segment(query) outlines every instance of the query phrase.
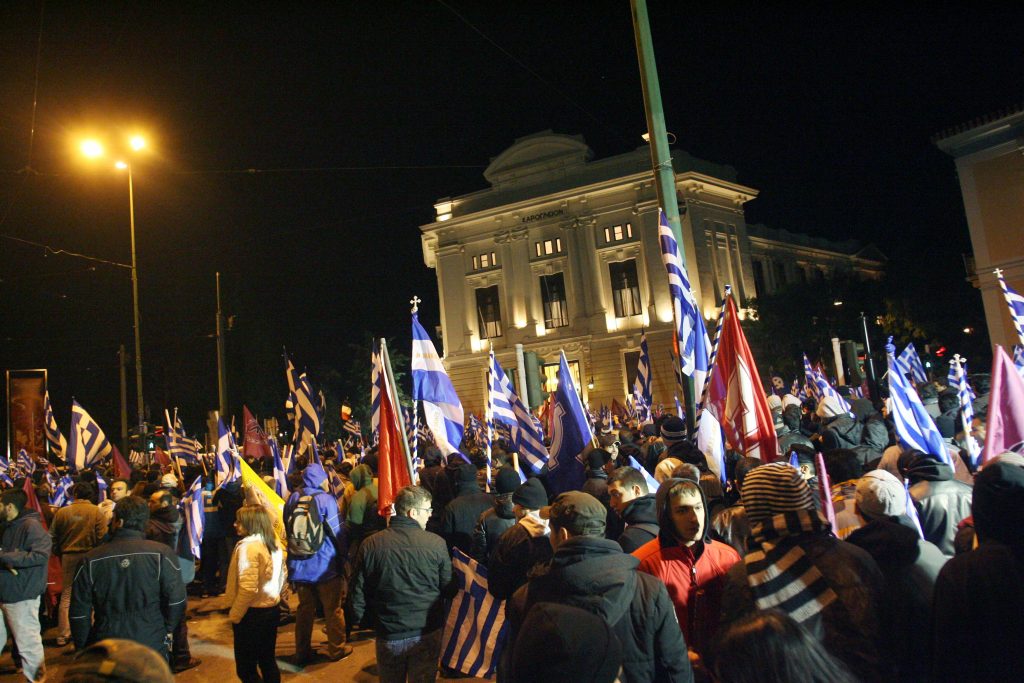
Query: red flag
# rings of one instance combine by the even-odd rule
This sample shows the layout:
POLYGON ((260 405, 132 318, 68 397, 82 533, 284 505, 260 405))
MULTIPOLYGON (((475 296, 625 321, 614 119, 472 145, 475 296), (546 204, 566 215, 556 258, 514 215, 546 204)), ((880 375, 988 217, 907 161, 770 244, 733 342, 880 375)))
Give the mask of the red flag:
POLYGON ((709 388, 707 409, 711 409, 722 426, 729 446, 749 457, 757 457, 766 463, 775 461, 778 457, 778 445, 772 417, 753 357, 742 330, 734 300, 731 296, 727 298, 726 310, 715 365, 711 373, 711 384, 709 388))
POLYGON ((1006 451, 1024 452, 1024 380, 1017 374, 1013 362, 1000 345, 996 344, 991 375, 991 388, 986 426, 987 431, 985 445, 982 455, 983 465, 1006 451))
POLYGON ((245 457, 266 458, 270 458, 274 456, 264 431, 260 427, 258 422, 245 405, 243 405, 243 416, 245 433, 245 437, 243 445, 243 454, 245 457))
MULTIPOLYGON (((63 588, 62 571, 59 557, 51 552, 48 560, 46 592, 48 611, 52 611, 57 605, 63 588)), ((48 526, 45 520, 41 505, 35 493, 31 478, 26 478, 23 488, 28 498, 26 507, 36 511, 39 515, 40 522, 44 530, 48 531, 48 526)))
POLYGON ((127 479, 131 477, 132 469, 127 461, 123 457, 116 446, 112 444, 112 461, 115 477, 127 479))
POLYGON ((170 466, 171 464, 170 458, 168 453, 157 447, 154 452, 153 457, 155 462, 161 465, 166 466, 170 466))
POLYGON ((403 447, 401 431, 398 426, 397 414, 393 404, 386 375, 382 370, 384 390, 380 392, 380 411, 378 457, 378 511, 381 516, 389 516, 391 507, 399 491, 412 483, 403 447))

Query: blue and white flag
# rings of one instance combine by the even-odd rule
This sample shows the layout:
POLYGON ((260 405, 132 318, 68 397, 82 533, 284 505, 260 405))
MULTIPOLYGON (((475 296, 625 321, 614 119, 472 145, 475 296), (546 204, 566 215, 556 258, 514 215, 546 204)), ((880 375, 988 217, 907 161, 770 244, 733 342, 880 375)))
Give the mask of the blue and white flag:
POLYGON ((30 476, 36 469, 36 460, 30 456, 25 449, 19 449, 17 456, 17 463, 20 468, 26 477, 30 476))
POLYGON ((508 426, 511 431, 512 448, 519 453, 519 465, 538 475, 544 464, 548 462, 549 456, 548 449, 544 446, 542 434, 529 411, 513 389, 510 381, 495 357, 493 351, 490 354, 489 394, 490 412, 494 421, 508 426))
POLYGON ((452 383, 428 335, 418 320, 418 315, 414 313, 412 317, 412 347, 411 364, 413 380, 413 400, 422 402, 425 420, 433 434, 435 443, 444 456, 458 452, 463 439, 465 418, 463 408, 452 383))
POLYGON ((851 407, 848 401, 836 391, 836 390, 820 370, 812 367, 805 352, 803 355, 805 373, 809 379, 809 385, 819 401, 830 396, 835 398, 844 411, 850 412, 851 407))
POLYGON ((108 484, 105 479, 101 476, 100 471, 95 471, 96 478, 96 482, 98 493, 98 502, 101 503, 108 499, 108 484))
POLYGON ((169 411, 165 410, 165 417, 167 424, 166 441, 170 457, 183 460, 188 463, 198 463, 199 443, 194 439, 187 436, 175 409, 174 417, 172 421, 169 411))
POLYGON ((639 463, 633 455, 628 455, 628 465, 639 471, 643 476, 649 490, 648 493, 654 493, 659 489, 659 484, 655 478, 639 463))
POLYGON ((649 407, 652 401, 651 381, 651 368, 646 333, 642 331, 640 345, 640 352, 637 365, 636 377, 634 383, 633 391, 635 395, 639 395, 649 407))
POLYGON ((76 471, 81 471, 94 464, 98 463, 112 452, 112 448, 103 431, 79 403, 73 399, 71 415, 71 427, 69 439, 67 460, 69 467, 76 471))
POLYGON ((805 377, 805 387, 811 394, 819 399, 823 397, 818 395, 816 388, 815 376, 815 372, 808 358, 806 353, 803 353, 803 362, 805 377))
POLYGON ((552 494, 581 489, 585 479, 585 466, 581 459, 584 449, 593 441, 593 434, 579 395, 576 389, 563 351, 560 355, 560 365, 557 376, 558 384, 551 406, 552 416, 551 420, 552 428, 551 442, 549 450, 548 475, 549 490, 552 494))
POLYGON ((201 547, 205 526, 205 513, 202 483, 202 476, 197 476, 180 502, 180 506, 185 518, 185 530, 187 534, 190 551, 197 560, 201 558, 201 547))
MULTIPOLYGON (((694 378, 695 396, 701 396, 708 369, 708 361, 711 347, 702 313, 693 294, 686 269, 681 259, 677 241, 664 212, 659 209, 659 239, 663 262, 667 272, 669 289, 672 301, 679 352, 680 363, 684 374, 694 378)), ((646 396, 648 403, 651 397, 646 396)))
POLYGON ((907 346, 896 360, 898 366, 903 374, 910 374, 916 384, 928 382, 928 377, 923 364, 913 344, 909 342, 907 346))
POLYGON ((889 403, 899 441, 904 448, 918 450, 947 464, 951 464, 945 444, 931 417, 927 412, 916 391, 903 374, 895 357, 895 348, 890 337, 886 346, 890 394, 889 403))
POLYGON ((66 460, 67 450, 67 441, 60 431, 55 418, 49 396, 48 389, 44 395, 44 429, 47 440, 49 441, 56 456, 62 460, 66 460))
POLYGON ((950 372, 955 375, 955 384, 949 386, 956 388, 961 408, 960 414, 961 418, 961 426, 963 430, 968 453, 975 468, 980 464, 981 447, 977 440, 972 434, 974 416, 973 403, 974 397, 967 382, 966 371, 966 362, 957 354, 950 362, 950 372))
POLYGON ((308 447, 310 442, 319 440, 321 436, 323 416, 320 410, 322 404, 321 397, 315 397, 309 380, 305 372, 299 373, 286 353, 285 357, 286 365, 286 374, 289 390, 289 398, 293 402, 294 416, 293 424, 294 428, 293 442, 298 445, 300 454, 308 447))
POLYGON ((452 549, 452 568, 454 581, 459 587, 449 609, 442 640, 440 664, 472 677, 489 678, 495 671, 508 635, 505 620, 505 604, 489 593, 487 568, 468 556, 456 547, 452 549))
POLYGON ((371 354, 371 438, 378 437, 380 418, 380 406, 382 386, 382 372, 380 355, 374 350, 371 354))
POLYGON ((289 494, 287 483, 287 474, 284 463, 282 459, 280 448, 275 438, 272 437, 268 439, 272 453, 273 461, 273 469, 274 487, 275 493, 284 500, 288 500, 289 494))
POLYGON ((1024 346, 1024 297, 1007 285, 1000 268, 994 271, 1004 295, 1005 300, 1009 309, 1011 320, 1018 335, 1020 343, 1024 346))
POLYGON ((217 450, 215 460, 215 467, 217 475, 217 485, 218 489, 231 482, 242 478, 239 452, 232 433, 225 426, 222 419, 218 418, 218 435, 217 450))
POLYGON ((51 484, 52 488, 50 503, 52 507, 63 507, 67 505, 71 502, 70 497, 70 492, 74 482, 70 476, 64 475, 54 483, 51 484))

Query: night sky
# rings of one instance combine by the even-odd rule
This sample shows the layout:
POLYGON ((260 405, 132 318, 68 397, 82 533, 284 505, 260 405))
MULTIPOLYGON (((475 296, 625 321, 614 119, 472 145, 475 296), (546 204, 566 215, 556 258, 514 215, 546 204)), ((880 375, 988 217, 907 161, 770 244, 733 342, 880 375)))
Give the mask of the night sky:
MULTIPOLYGON (((436 199, 484 188, 483 168, 518 137, 544 130, 583 135, 599 158, 632 150, 646 127, 628 2, 440 2, 308 3, 301 11, 262 3, 45 3, 12 1, 0 6, 0 234, 0 368, 47 367, 62 429, 72 394, 115 436, 118 422, 117 346, 132 348, 130 275, 123 267, 56 254, 9 239, 16 237, 114 262, 129 261, 127 181, 110 163, 81 161, 76 142, 85 134, 105 135, 111 148, 136 129, 150 137, 150 150, 133 163, 141 297, 145 394, 154 414, 178 404, 191 432, 216 401, 214 271, 222 272, 225 313, 236 316, 229 342, 233 410, 242 404, 281 415, 286 389, 279 352, 284 345, 314 376, 349 367, 355 352, 368 358, 367 336, 385 334, 408 347, 408 299, 415 293, 425 300, 421 317, 429 330, 438 322, 435 274, 422 264, 418 225, 431 221, 436 199), (38 48, 38 103, 29 151, 38 48)), ((942 130, 1024 100, 1023 9, 992 11, 916 7, 853 11, 832 6, 651 2, 650 10, 667 120, 680 149, 737 168, 740 181, 762 192, 747 208, 747 222, 839 239, 853 237, 879 245, 893 268, 942 306, 948 301, 973 301, 959 254, 971 250, 954 165, 929 140, 942 130)), ((134 406, 134 377, 129 373, 129 405, 134 406)))

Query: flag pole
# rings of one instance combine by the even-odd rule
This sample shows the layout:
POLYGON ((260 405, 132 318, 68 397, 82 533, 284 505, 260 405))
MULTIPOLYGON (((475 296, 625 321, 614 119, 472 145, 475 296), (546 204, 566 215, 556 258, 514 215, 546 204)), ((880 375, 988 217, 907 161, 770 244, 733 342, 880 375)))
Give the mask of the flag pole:
POLYGON ((386 381, 388 393, 394 407, 404 456, 411 482, 415 480, 410 455, 410 451, 400 404, 398 398, 398 394, 387 348, 386 339, 382 337, 380 343, 381 363, 386 375, 386 381))

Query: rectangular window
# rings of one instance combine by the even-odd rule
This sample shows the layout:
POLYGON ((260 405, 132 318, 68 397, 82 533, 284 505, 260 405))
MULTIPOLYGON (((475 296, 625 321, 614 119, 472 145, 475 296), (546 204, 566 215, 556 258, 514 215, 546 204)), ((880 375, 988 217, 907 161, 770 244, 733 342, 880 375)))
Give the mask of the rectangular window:
POLYGON ((502 337, 502 330, 498 286, 476 289, 476 302, 480 336, 485 339, 502 337))
POLYGON ((777 262, 774 264, 775 272, 776 288, 782 288, 789 282, 787 281, 785 263, 777 262))
POLYGON ((563 274, 557 273, 552 275, 540 275, 540 284, 546 329, 553 329, 569 325, 563 274))
POLYGON ((486 252, 473 257, 472 261, 473 265, 473 270, 479 270, 497 266, 496 252, 486 252))
POLYGON ((604 239, 605 243, 612 243, 630 239, 633 237, 633 232, 631 222, 603 228, 604 234, 604 239))
POLYGON ((762 262, 758 260, 751 260, 755 289, 755 296, 761 297, 766 295, 767 293, 765 286, 764 270, 762 262))
MULTIPOLYGON (((552 393, 558 389, 558 380, 557 376, 560 365, 559 363, 549 363, 542 366, 545 379, 545 390, 552 393)), ((571 360, 567 360, 567 364, 569 369, 572 380, 578 394, 582 395, 582 387, 579 361, 571 360)))
POLYGON ((626 261, 609 264, 609 271, 615 315, 619 318, 641 315, 642 309, 635 258, 626 261))
POLYGON ((563 251, 562 241, 560 237, 558 238, 535 242, 535 254, 537 257, 548 256, 562 253, 563 251))

